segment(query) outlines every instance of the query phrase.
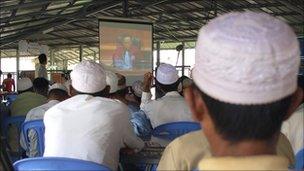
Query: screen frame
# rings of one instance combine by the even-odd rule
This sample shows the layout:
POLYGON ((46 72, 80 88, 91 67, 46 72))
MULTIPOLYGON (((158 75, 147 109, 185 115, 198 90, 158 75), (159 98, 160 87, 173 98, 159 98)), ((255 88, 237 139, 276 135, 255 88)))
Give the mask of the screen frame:
POLYGON ((98 19, 98 39, 99 45, 98 43, 99 53, 99 60, 101 63, 101 49, 100 42, 101 44, 101 39, 100 34, 101 36, 100 29, 101 22, 114 22, 118 23, 135 24, 141 24, 150 25, 151 27, 151 35, 152 41, 151 46, 151 72, 153 72, 154 62, 153 64, 154 55, 153 57, 154 53, 153 54, 154 50, 154 26, 153 22, 149 21, 134 20, 130 20, 121 18, 102 18, 98 19))

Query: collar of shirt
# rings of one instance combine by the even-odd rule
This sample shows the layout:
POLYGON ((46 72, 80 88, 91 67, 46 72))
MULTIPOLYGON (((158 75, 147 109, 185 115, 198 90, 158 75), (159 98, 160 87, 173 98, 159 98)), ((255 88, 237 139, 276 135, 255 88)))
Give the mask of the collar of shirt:
POLYGON ((167 93, 166 93, 164 97, 169 97, 167 96, 174 97, 181 97, 181 95, 176 91, 172 91, 167 93))
POLYGON ((259 155, 259 156, 237 157, 216 157, 206 158, 202 159, 199 163, 199 170, 288 170, 289 163, 287 158, 279 156, 273 155, 259 155))
POLYGON ((55 100, 52 100, 48 101, 48 104, 54 104, 54 105, 60 102, 61 101, 55 100))

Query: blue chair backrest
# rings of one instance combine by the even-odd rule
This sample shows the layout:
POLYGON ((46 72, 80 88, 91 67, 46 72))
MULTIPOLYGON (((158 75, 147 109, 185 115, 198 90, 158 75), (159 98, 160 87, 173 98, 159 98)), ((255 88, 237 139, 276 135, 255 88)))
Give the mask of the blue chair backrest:
POLYGON ((16 100, 18 95, 16 94, 10 94, 6 96, 7 102, 7 106, 9 106, 13 103, 12 102, 16 100))
POLYGON ((44 150, 44 137, 45 127, 43 121, 44 120, 31 120, 33 121, 28 121, 23 123, 22 126, 22 133, 24 137, 27 147, 27 149, 31 148, 29 146, 30 141, 28 135, 30 130, 32 130, 36 132, 37 138, 38 152, 38 156, 43 156, 44 150))
POLYGON ((13 116, 11 117, 5 117, 3 121, 2 130, 4 132, 2 132, 5 138, 7 138, 8 131, 8 127, 11 125, 17 127, 19 134, 21 130, 21 126, 25 119, 25 116, 13 116))
POLYGON ((300 150, 298 153, 297 151, 296 157, 296 161, 295 168, 296 170, 300 170, 304 169, 304 149, 300 150))
POLYGON ((75 171, 79 170, 83 171, 85 170, 90 171, 109 171, 111 170, 107 167, 93 162, 82 160, 69 158, 57 157, 38 157, 34 158, 29 158, 21 160, 18 161, 14 163, 14 167, 15 171, 22 171, 26 170, 37 171, 68 171, 66 170, 75 171))
POLYGON ((188 133, 193 131, 200 130, 201 128, 200 124, 195 122, 171 122, 173 123, 169 123, 161 125, 157 127, 152 131, 152 135, 155 137, 167 140, 172 140, 180 136, 188 133))

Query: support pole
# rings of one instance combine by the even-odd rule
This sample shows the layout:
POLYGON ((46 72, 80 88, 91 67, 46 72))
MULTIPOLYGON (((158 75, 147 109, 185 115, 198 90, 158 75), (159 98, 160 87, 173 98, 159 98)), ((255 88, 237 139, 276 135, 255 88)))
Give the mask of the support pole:
POLYGON ((157 68, 160 64, 160 41, 157 41, 157 48, 156 46, 157 50, 157 60, 156 62, 157 68))
POLYGON ((185 43, 183 40, 182 45, 183 45, 182 54, 182 76, 184 76, 185 62, 185 43))
MULTIPOLYGON (((19 47, 17 47, 16 52, 16 75, 17 83, 18 85, 19 73, 19 68, 20 56, 19 47)), ((17 88, 17 85, 16 86, 17 88)))
POLYGON ((83 45, 80 45, 79 50, 79 61, 81 62, 83 59, 83 45))

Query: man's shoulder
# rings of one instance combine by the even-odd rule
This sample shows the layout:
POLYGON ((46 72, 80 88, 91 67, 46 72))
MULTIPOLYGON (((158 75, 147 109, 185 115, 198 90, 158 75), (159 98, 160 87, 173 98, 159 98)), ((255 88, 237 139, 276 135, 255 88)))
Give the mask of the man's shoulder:
POLYGON ((38 119, 43 119, 43 117, 45 113, 46 112, 42 106, 44 105, 40 106, 39 106, 32 109, 27 113, 26 117, 26 121, 28 121, 38 119))

